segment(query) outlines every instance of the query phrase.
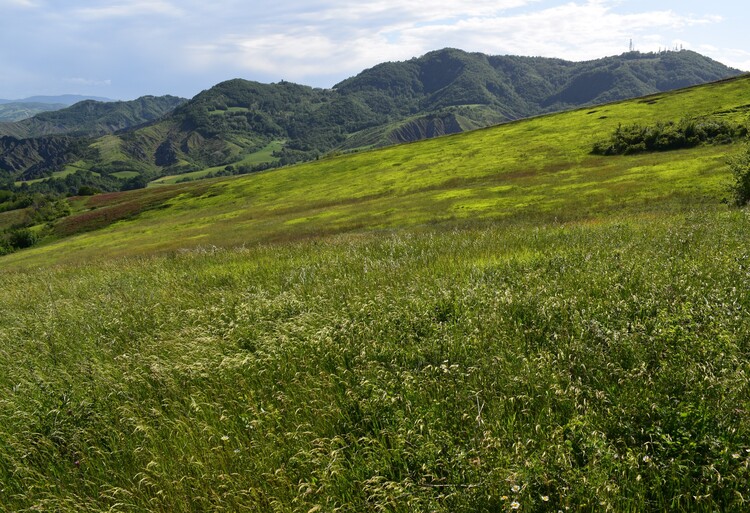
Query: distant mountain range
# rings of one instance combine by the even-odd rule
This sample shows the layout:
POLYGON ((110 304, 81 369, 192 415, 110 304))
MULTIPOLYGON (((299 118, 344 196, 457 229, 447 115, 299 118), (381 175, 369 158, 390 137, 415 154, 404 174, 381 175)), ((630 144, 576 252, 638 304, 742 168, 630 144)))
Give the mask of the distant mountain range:
POLYGON ((37 96, 16 100, 12 100, 0 99, 0 122, 13 122, 30 118, 39 113, 51 111, 59 110, 85 100, 93 100, 105 102, 115 101, 106 98, 89 96, 73 95, 61 95, 59 96, 37 96))
POLYGON ((66 106, 70 106, 81 101, 88 100, 92 100, 104 102, 111 102, 116 100, 114 100, 102 97, 67 94, 66 95, 50 96, 34 96, 22 99, 12 100, 0 99, 0 104, 17 103, 28 103, 51 104, 60 104, 66 106))
POLYGON ((145 96, 134 100, 128 101, 105 102, 90 100, 84 100, 64 109, 38 114, 31 118, 13 123, 0 123, 0 136, 12 136, 19 139, 34 138, 50 135, 69 135, 89 137, 96 137, 109 134, 155 120, 187 101, 186 99, 172 96, 145 96))
POLYGON ((233 164, 232 172, 317 158, 332 151, 345 151, 410 141, 462 131, 541 114, 646 95, 735 76, 742 73, 691 51, 649 53, 629 52, 618 56, 582 62, 537 57, 493 56, 445 48, 404 62, 385 62, 325 90, 286 82, 266 84, 237 79, 223 82, 184 103, 174 97, 163 104, 162 118, 155 114, 144 126, 111 123, 89 102, 56 112, 41 114, 20 123, 0 125, 0 133, 23 138, 66 134, 92 137, 110 133, 105 140, 91 140, 86 147, 55 139, 54 148, 75 148, 68 156, 53 152, 55 158, 36 160, 28 167, 14 154, 45 151, 37 140, 34 151, 14 143, 0 150, 0 172, 16 180, 30 178, 28 171, 33 166, 33 177, 48 176, 75 159, 78 169, 94 171, 101 176, 138 172, 147 179, 210 167, 233 164), (271 146, 278 148, 272 155, 267 149, 271 146))

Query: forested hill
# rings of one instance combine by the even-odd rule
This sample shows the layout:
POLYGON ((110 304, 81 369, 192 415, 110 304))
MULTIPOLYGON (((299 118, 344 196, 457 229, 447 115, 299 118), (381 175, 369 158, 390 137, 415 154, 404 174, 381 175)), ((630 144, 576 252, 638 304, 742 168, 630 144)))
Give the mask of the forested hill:
POLYGON ((377 112, 406 114, 462 105, 486 105, 508 119, 513 119, 590 104, 603 103, 704 83, 739 74, 740 72, 692 51, 649 53, 629 52, 621 55, 583 62, 572 62, 553 58, 509 56, 492 56, 453 49, 442 49, 405 62, 391 62, 378 65, 336 85, 334 89, 343 94, 353 94, 364 99, 377 112))
POLYGON ((0 103, 0 123, 15 122, 30 118, 39 113, 62 109, 67 106, 63 104, 24 102, 8 102, 4 103, 0 103))
POLYGON ((186 101, 185 99, 172 96, 146 96, 130 101, 104 102, 92 100, 84 100, 64 109, 40 113, 31 118, 13 123, 0 123, 0 136, 11 136, 21 139, 52 135, 101 136, 158 119, 186 101))
POLYGON ((22 138, 49 134, 89 136, 107 134, 163 116, 156 121, 122 131, 84 147, 56 141, 50 148, 62 148, 65 156, 53 152, 30 160, 26 146, 9 141, 0 157, 0 177, 23 180, 77 172, 76 183, 100 177, 97 187, 110 188, 120 180, 132 180, 135 173, 140 184, 162 177, 199 172, 210 169, 210 173, 237 173, 313 159, 333 152, 375 147, 465 131, 534 115, 650 94, 739 75, 738 71, 691 51, 648 53, 632 52, 582 63, 539 57, 492 56, 446 48, 403 62, 382 63, 326 90, 287 82, 267 84, 238 79, 222 82, 186 102, 176 97, 146 97, 135 101, 106 104, 85 101, 63 111, 41 114, 32 119, 0 128, 0 134, 22 138))
POLYGON ((229 164, 273 141, 286 141, 277 155, 277 162, 288 163, 311 159, 334 150, 380 146, 458 132, 549 112, 640 96, 675 88, 703 83, 737 75, 739 71, 690 51, 645 54, 634 52, 592 61, 575 63, 558 59, 504 56, 496 57, 453 49, 442 49, 408 61, 380 64, 336 85, 331 89, 317 89, 287 82, 264 84, 238 79, 227 81, 201 93, 174 111, 159 129, 125 137, 129 148, 144 144, 142 154, 153 155, 152 165, 158 160, 173 172, 202 167, 229 164))
MULTIPOLYGON (((190 163, 193 167, 227 164, 240 155, 276 140, 287 141, 278 155, 283 163, 310 159, 333 150, 380 146, 458 132, 540 114, 635 97, 717 80, 741 74, 736 70, 691 51, 651 53, 628 52, 622 55, 584 62, 576 62, 540 57, 492 56, 453 49, 442 49, 408 61, 382 63, 336 85, 329 91, 286 82, 263 84, 238 79, 224 82, 200 94, 174 112, 170 119, 180 128, 167 130, 172 162, 190 163)), ((153 146, 153 136, 147 139, 153 146)))
POLYGON ((14 100, 0 99, 0 123, 5 122, 15 122, 30 118, 39 113, 63 109, 81 101, 88 100, 94 100, 106 102, 112 102, 113 100, 101 97, 97 97, 76 95, 60 95, 58 96, 36 96, 14 100))

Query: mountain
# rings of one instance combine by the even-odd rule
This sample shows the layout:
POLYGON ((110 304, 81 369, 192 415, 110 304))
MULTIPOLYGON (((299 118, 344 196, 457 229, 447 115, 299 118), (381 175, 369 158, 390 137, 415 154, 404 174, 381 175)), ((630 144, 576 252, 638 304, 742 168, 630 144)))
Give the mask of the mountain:
POLYGON ((187 100, 172 96, 145 96, 131 101, 103 102, 92 100, 84 100, 64 109, 37 114, 32 118, 13 123, 0 124, 0 135, 11 136, 21 139, 53 135, 69 135, 91 137, 101 136, 158 119, 187 100))
MULTIPOLYGON (((235 173, 318 158, 328 153, 389 145, 465 131, 531 116, 624 99, 736 76, 740 72, 691 51, 649 53, 629 52, 618 56, 582 62, 537 57, 493 56, 446 48, 403 62, 382 63, 326 90, 285 82, 266 84, 237 79, 224 82, 196 96, 159 120, 92 143, 90 157, 77 166, 105 176, 136 172, 147 179, 212 168, 214 173, 235 173)), ((80 124, 86 116, 69 116, 70 111, 43 114, 5 130, 5 134, 24 137, 53 133, 93 135, 112 132, 123 125, 99 121, 80 124), (73 121, 65 126, 58 116, 73 121)), ((77 105, 78 110, 92 110, 96 104, 77 105)), ((49 168, 47 175, 61 168, 49 168)), ((15 169, 16 176, 26 171, 15 169)))
POLYGON ((52 104, 60 104, 66 106, 70 106, 81 101, 88 100, 92 100, 104 102, 109 102, 116 101, 104 97, 90 96, 67 94, 68 95, 48 96, 34 96, 22 99, 12 100, 0 99, 0 104, 17 103, 29 103, 52 104))
POLYGON ((8 100, 0 99, 0 123, 21 121, 30 118, 39 113, 59 110, 85 100, 93 100, 97 101, 110 102, 115 101, 102 97, 98 97, 75 95, 63 95, 59 96, 36 96, 18 100, 8 100))
MULTIPOLYGON (((537 57, 491 56, 445 48, 405 62, 380 64, 334 86, 339 93, 359 97, 376 112, 392 117, 420 113, 439 113, 453 123, 446 131, 460 131, 461 124, 472 121, 480 125, 488 124, 483 119, 511 120, 589 105, 600 104, 708 82, 737 75, 742 73, 692 51, 649 53, 629 52, 618 56, 582 62, 537 57)), ((388 137, 389 142, 404 142, 412 140, 413 133, 398 126, 388 137)))
POLYGON ((44 137, 19 140, 13 137, 0 136, 0 168, 11 178, 15 180, 31 180, 48 176, 50 171, 60 169, 68 162, 77 160, 83 157, 87 144, 85 139, 62 135, 53 135, 44 137))
POLYGON ((11 102, 0 104, 0 123, 15 122, 30 118, 39 113, 62 109, 67 106, 63 104, 37 103, 30 102, 11 102))

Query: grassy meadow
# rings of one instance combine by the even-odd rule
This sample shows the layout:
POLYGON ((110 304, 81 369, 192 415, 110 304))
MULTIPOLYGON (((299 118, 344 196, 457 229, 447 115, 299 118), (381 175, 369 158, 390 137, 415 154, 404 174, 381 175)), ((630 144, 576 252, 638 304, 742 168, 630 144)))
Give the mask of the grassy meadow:
POLYGON ((152 512, 265 511, 285 512, 748 511, 750 505, 750 212, 723 203, 731 177, 726 162, 744 143, 635 155, 603 157, 590 154, 591 146, 619 126, 709 115, 747 123, 750 82, 745 78, 643 99, 528 120, 461 135, 327 159, 270 172, 74 199, 74 214, 57 222, 43 244, 0 258, 0 509, 9 511, 152 512))

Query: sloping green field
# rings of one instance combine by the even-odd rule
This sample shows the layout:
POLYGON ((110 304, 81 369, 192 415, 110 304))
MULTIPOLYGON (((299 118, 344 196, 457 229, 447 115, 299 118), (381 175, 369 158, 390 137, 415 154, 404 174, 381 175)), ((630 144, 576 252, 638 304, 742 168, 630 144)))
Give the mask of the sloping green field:
MULTIPOLYGON (((340 157, 234 179, 198 183, 160 206, 115 226, 4 258, 3 265, 35 265, 101 257, 133 255, 159 250, 167 251, 204 245, 233 246, 365 229, 397 228, 458 220, 483 220, 526 223, 585 220, 620 212, 667 211, 704 202, 714 206, 726 194, 727 172, 726 155, 739 149, 724 145, 706 146, 697 149, 622 157, 603 157, 589 154, 594 142, 607 136, 620 124, 649 123, 710 115, 745 122, 748 117, 750 80, 746 77, 714 85, 558 115, 545 116, 470 133, 340 157)), ((143 192, 128 193, 135 199, 143 192)))
POLYGON ((746 124, 750 113, 750 78, 743 78, 639 100, 522 121, 484 130, 250 175, 78 199, 72 215, 55 225, 56 238, 0 260, 0 503, 7 511, 304 511, 541 511, 744 511, 750 508, 750 218, 745 210, 730 206, 728 156, 743 151, 745 142, 658 153, 603 157, 588 152, 618 126, 705 116, 746 124))

